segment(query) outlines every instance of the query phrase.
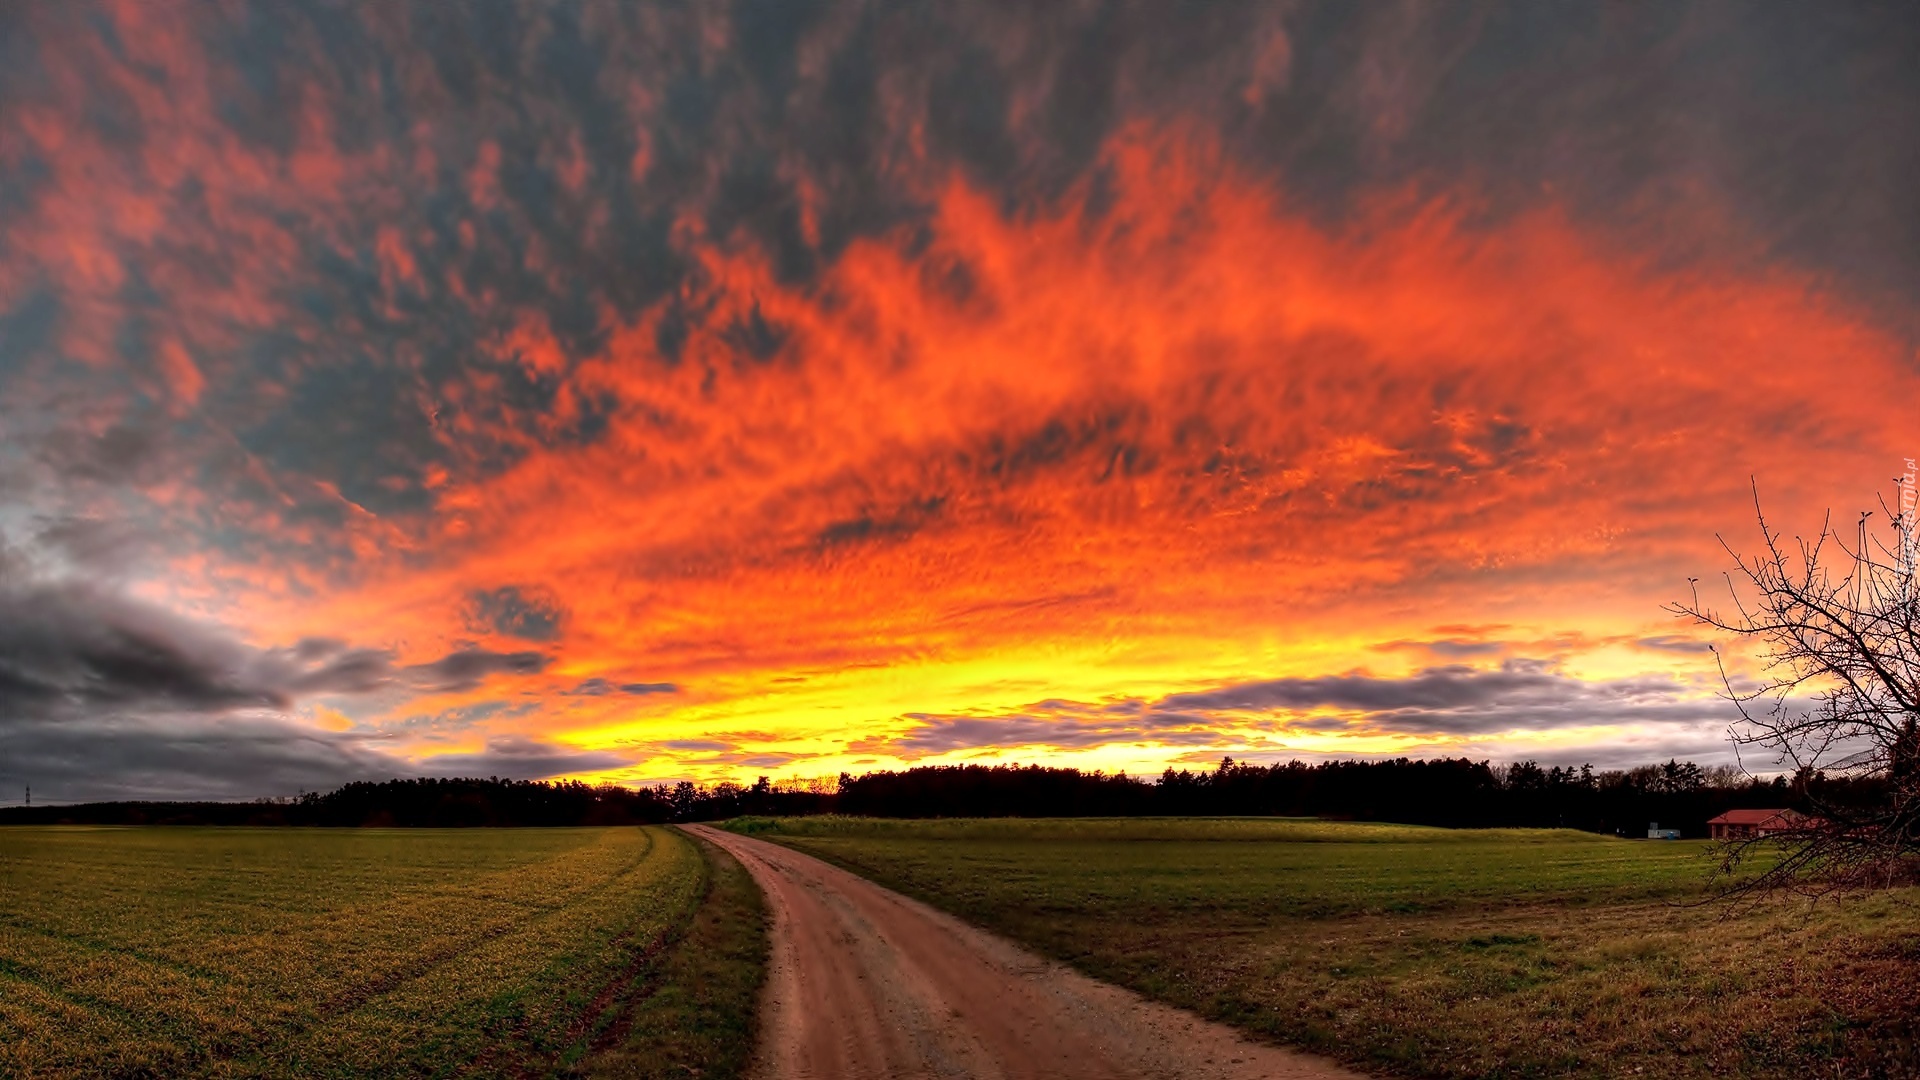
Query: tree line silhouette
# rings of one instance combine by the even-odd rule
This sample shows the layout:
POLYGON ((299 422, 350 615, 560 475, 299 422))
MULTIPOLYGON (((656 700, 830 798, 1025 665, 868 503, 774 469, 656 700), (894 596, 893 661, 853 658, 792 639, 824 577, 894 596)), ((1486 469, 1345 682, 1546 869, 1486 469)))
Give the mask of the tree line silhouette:
POLYGON ((1640 836, 1653 821, 1691 836, 1705 836, 1707 820, 1726 809, 1804 807, 1846 798, 1871 798, 1856 779, 1832 778, 1812 770, 1763 780, 1730 768, 1675 761, 1621 771, 1453 759, 1342 760, 1261 765, 1225 759, 1211 770, 1168 769, 1156 778, 1036 765, 928 766, 841 776, 834 782, 681 783, 640 787, 488 778, 414 779, 351 783, 330 792, 254 802, 113 802, 0 809, 0 823, 165 824, 354 827, 534 827, 635 824, 724 819, 744 815, 794 816, 827 813, 905 818, 1190 815, 1306 816, 1461 827, 1543 826, 1640 836))
POLYGON ((1035 766, 946 766, 843 777, 836 798, 836 812, 888 817, 1179 815, 1303 816, 1461 827, 1521 826, 1569 828, 1641 836, 1653 822, 1703 837, 1710 818, 1730 808, 1794 807, 1807 803, 1809 791, 1833 786, 1827 778, 1816 774, 1760 779, 1730 767, 1707 767, 1680 761, 1609 771, 1518 762, 1503 766, 1464 758, 1302 761, 1264 765, 1225 760, 1212 770, 1168 769, 1155 779, 1035 766))

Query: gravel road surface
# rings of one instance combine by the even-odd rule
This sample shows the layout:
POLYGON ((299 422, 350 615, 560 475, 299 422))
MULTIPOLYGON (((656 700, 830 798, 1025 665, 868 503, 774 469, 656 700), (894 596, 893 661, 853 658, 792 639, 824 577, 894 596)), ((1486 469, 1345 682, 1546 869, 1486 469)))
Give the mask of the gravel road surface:
POLYGON ((839 1080, 935 1077, 1026 1078, 1058 1080, 1191 1077, 1290 1080, 1362 1080, 1360 1075, 1326 1060, 1249 1041, 1231 1029, 1079 974, 934 909, 793 849, 703 826, 687 827, 736 856, 763 890, 772 920, 772 952, 754 1074, 762 1080, 839 1080))

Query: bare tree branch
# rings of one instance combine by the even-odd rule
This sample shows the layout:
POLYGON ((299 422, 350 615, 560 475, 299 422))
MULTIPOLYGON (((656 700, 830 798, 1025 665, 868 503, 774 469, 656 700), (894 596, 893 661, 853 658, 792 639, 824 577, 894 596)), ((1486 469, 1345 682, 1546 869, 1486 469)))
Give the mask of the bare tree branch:
MULTIPOLYGON (((1768 523, 1755 488, 1755 512, 1761 535, 1761 553, 1745 557, 1722 537, 1721 544, 1735 565, 1724 576, 1732 611, 1724 614, 1701 598, 1697 579, 1690 582, 1690 598, 1666 609, 1754 645, 1761 669, 1750 675, 1737 674, 1715 648, 1724 693, 1740 716, 1729 730, 1743 761, 1753 748, 1764 750, 1794 774, 1793 791, 1813 815, 1788 833, 1730 842, 1722 849, 1720 871, 1728 893, 1747 895, 1786 889, 1818 895, 1911 882, 1920 868, 1920 634, 1920 603, 1911 569, 1900 564, 1897 549, 1869 535, 1871 513, 1860 516, 1851 545, 1825 518, 1816 536, 1786 546, 1768 523)), ((1884 514, 1897 534, 1901 518, 1884 514)))

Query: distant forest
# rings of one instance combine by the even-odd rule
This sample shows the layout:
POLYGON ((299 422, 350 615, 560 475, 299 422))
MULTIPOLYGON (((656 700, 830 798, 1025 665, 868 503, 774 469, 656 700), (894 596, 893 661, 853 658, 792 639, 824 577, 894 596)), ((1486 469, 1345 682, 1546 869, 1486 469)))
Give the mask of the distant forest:
POLYGON ((1268 765, 1235 763, 1228 757, 1212 770, 1168 770, 1153 779, 1034 765, 924 767, 840 776, 836 782, 695 785, 689 782, 640 788, 492 778, 399 780, 351 783, 331 792, 255 802, 113 802, 0 809, 0 824, 161 824, 430 827, 614 825, 724 819, 744 815, 842 814, 893 817, 1232 815, 1321 817, 1460 827, 1541 826, 1643 836, 1651 823, 1703 837, 1707 819, 1732 808, 1806 807, 1811 796, 1847 795, 1849 783, 1813 772, 1761 781, 1731 769, 1677 761, 1620 771, 1541 766, 1531 760, 1501 766, 1465 759, 1298 762, 1268 765))

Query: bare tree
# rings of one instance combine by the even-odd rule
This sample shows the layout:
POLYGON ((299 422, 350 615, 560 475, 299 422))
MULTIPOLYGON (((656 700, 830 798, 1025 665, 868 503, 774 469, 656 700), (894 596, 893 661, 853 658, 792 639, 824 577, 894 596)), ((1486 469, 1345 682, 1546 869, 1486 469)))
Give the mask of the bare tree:
MULTIPOLYGON (((1755 490, 1755 509, 1763 547, 1748 557, 1720 538, 1735 566, 1724 575, 1731 608, 1716 608, 1703 601, 1695 578, 1690 601, 1669 605, 1670 611, 1752 643, 1762 666, 1756 675, 1736 674, 1716 647, 1724 690, 1740 711, 1732 731, 1737 747, 1771 754, 1775 765, 1793 769, 1796 792, 1808 803, 1812 816, 1775 838, 1734 840, 1723 850, 1722 879, 1735 894, 1786 889, 1819 894, 1912 881, 1920 855, 1920 604, 1911 567, 1890 547, 1869 536, 1869 514, 1862 515, 1851 539, 1837 533, 1828 515, 1816 537, 1786 543, 1767 523, 1755 490)), ((1900 519, 1887 513, 1898 535, 1900 519)))

